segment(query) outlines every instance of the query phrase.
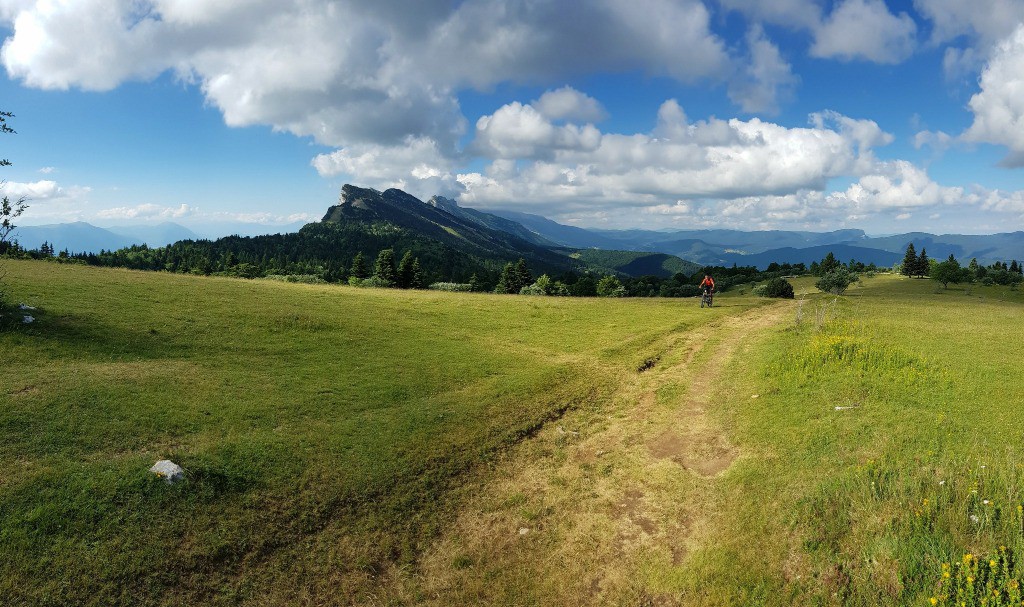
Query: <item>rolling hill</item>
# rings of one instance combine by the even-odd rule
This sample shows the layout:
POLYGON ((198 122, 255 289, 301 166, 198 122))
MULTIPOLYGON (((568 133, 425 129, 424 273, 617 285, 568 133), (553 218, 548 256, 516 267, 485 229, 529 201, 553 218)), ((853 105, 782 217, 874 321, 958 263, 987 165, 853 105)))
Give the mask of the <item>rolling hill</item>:
POLYGON ((630 277, 649 276, 656 276, 660 278, 667 278, 681 272, 688 277, 700 270, 702 266, 675 256, 659 253, 651 253, 631 251, 620 251, 596 249, 581 249, 572 255, 595 271, 611 273, 619 273, 630 277))

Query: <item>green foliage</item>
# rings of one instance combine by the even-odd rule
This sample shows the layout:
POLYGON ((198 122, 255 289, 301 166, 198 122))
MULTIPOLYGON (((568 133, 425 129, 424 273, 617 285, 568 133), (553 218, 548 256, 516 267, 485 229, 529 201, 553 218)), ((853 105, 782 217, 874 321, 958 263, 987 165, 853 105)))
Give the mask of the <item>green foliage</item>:
POLYGON ((835 258, 834 254, 830 250, 822 261, 819 268, 820 273, 823 275, 836 271, 842 264, 835 258))
POLYGON ((924 277, 929 275, 931 266, 931 261, 927 255, 926 250, 923 246, 914 268, 915 276, 924 277))
POLYGON ((291 283, 310 284, 326 284, 322 278, 316 275, 310 275, 269 275, 265 276, 266 279, 271 280, 291 283))
POLYGON ((601 297, 625 297, 626 293, 624 288, 619 280, 614 276, 603 276, 598 282, 596 286, 596 294, 601 297))
POLYGON ((597 295, 597 283, 590 275, 581 277, 574 283, 568 286, 570 295, 578 297, 593 297, 597 295))
POLYGON ((819 280, 815 282, 815 287, 821 291, 837 295, 844 293, 850 285, 858 281, 859 277, 855 274, 850 273, 845 266, 840 266, 835 270, 824 274, 819 280))
POLYGON ((917 270, 918 258, 916 250, 912 242, 908 243, 904 258, 901 265, 901 273, 909 278, 917 275, 917 270))
POLYGON ((517 294, 532 283, 533 279, 524 259, 522 257, 515 263, 510 262, 506 264, 502 271, 497 285, 495 289, 495 293, 502 294, 517 294))
POLYGON ((396 282, 398 287, 403 289, 412 288, 413 278, 413 267, 414 259, 412 251, 406 251, 399 264, 397 270, 396 282))
POLYGON ((428 286, 429 290, 451 292, 473 292, 472 284, 468 283, 437 282, 436 282, 428 286))
POLYGON ((370 277, 370 272, 362 252, 361 251, 356 253, 352 263, 349 272, 350 277, 358 279, 364 279, 370 277))
POLYGON ((418 257, 412 262, 411 278, 409 282, 409 288, 416 289, 423 289, 426 285, 426 279, 425 274, 421 266, 418 257))
POLYGON ((552 280, 548 275, 544 274, 537 279, 533 284, 523 288, 519 294, 528 295, 557 296, 568 296, 569 292, 566 286, 559 281, 552 280))
POLYGON ((947 288, 949 283, 957 284, 963 281, 970 280, 973 273, 968 269, 962 268, 959 263, 951 253, 947 260, 933 265, 930 269, 930 277, 943 284, 943 288, 947 288))
POLYGON ((376 274, 375 274, 369 278, 359 281, 358 286, 369 288, 392 288, 396 286, 395 281, 388 280, 376 274))
POLYGON ((783 278, 774 278, 754 289, 753 293, 759 297, 778 298, 785 298, 792 299, 795 297, 793 285, 783 278))
POLYGON ((379 252, 375 264, 375 269, 373 278, 377 279, 379 284, 387 283, 389 287, 395 285, 397 279, 396 274, 394 252, 392 249, 385 249, 379 252))

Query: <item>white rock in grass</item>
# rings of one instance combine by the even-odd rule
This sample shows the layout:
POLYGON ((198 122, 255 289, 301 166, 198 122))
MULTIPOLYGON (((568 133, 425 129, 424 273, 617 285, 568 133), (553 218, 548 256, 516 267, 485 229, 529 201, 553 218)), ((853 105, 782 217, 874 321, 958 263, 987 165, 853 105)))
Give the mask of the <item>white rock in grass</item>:
POLYGON ((28 324, 32 323, 36 320, 33 316, 29 315, 24 315, 22 320, 23 324, 28 324))
POLYGON ((149 470, 159 477, 164 479, 168 484, 173 483, 184 478, 184 471, 180 466, 169 460, 158 460, 149 470))
POLYGON ((19 304, 19 309, 24 310, 35 310, 36 308, 27 304, 23 303, 19 304))

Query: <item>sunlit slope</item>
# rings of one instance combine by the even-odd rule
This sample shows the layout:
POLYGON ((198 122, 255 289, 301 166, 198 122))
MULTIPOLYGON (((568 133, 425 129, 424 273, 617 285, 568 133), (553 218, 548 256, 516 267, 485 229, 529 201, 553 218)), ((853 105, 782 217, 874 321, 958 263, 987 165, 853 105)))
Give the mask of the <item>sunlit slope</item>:
POLYGON ((714 310, 699 310, 695 300, 586 300, 356 289, 112 270, 38 262, 6 262, 9 297, 35 306, 36 323, 0 334, 0 437, 0 594, 7 604, 144 604, 360 601, 371 595, 395 567, 409 567, 457 511, 470 489, 488 479, 490 462, 567 410, 599 411, 620 382, 660 355, 675 334, 749 309, 756 301, 739 298, 714 310), (169 487, 146 472, 160 458, 170 458, 186 468, 188 481, 169 487))
POLYGON ((813 293, 813 278, 793 281, 806 299, 751 310, 682 332, 652 369, 621 384, 604 416, 574 410, 559 422, 567 431, 547 427, 522 445, 421 560, 420 568, 389 596, 400 597, 425 588, 426 604, 549 605, 932 605, 1020 605, 1024 548, 1024 410, 1019 348, 1024 339, 1024 295, 1003 287, 937 289, 934 281, 880 276, 866 279, 841 298, 813 293))

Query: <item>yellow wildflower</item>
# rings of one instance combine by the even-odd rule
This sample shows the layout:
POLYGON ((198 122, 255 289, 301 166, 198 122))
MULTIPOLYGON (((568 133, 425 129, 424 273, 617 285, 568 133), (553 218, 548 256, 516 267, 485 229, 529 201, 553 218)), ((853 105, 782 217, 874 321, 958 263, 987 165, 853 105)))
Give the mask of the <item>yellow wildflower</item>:
POLYGON ((931 597, 930 600, 931 605, 936 605, 938 601, 936 597, 931 597))

